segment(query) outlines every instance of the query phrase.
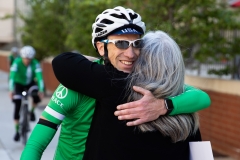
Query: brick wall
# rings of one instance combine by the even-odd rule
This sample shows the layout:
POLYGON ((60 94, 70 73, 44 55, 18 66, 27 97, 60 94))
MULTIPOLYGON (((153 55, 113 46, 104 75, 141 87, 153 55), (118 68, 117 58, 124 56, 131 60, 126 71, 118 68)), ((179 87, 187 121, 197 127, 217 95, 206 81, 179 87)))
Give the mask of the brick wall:
POLYGON ((207 92, 211 99, 211 106, 208 108, 199 112, 200 118, 200 127, 202 135, 203 140, 210 140, 212 145, 213 150, 218 152, 222 154, 228 155, 237 159, 240 160, 240 100, 240 81, 232 80, 225 80, 209 78, 204 78, 192 76, 186 76, 185 79, 186 83, 192 85, 201 89, 207 92))
POLYGON ((8 52, 0 51, 0 70, 7 72, 9 71, 9 64, 8 57, 9 53, 8 52))
POLYGON ((54 74, 53 71, 51 64, 51 62, 47 61, 43 61, 41 64, 43 72, 43 76, 45 85, 45 87, 48 91, 52 92, 56 89, 59 84, 59 83, 54 74))
POLYGON ((202 135, 203 140, 210 140, 213 148, 216 151, 223 154, 230 155, 235 158, 240 159, 240 103, 240 96, 236 95, 227 94, 211 91, 206 91, 210 97, 212 102, 210 108, 204 110, 199 112, 200 116, 200 127, 202 135))

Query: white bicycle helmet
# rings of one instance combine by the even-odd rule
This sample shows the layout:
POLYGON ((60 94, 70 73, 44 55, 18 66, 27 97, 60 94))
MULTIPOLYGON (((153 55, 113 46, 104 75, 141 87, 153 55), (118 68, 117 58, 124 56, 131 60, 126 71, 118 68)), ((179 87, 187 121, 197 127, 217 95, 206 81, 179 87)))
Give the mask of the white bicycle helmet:
POLYGON ((12 47, 11 50, 12 53, 17 53, 18 52, 18 48, 16 47, 12 47))
POLYGON ((141 17, 138 13, 135 12, 131 9, 126 9, 120 6, 119 6, 112 9, 107 9, 97 16, 95 22, 92 26, 93 31, 92 34, 92 43, 95 49, 96 48, 95 43, 95 42, 103 38, 104 37, 106 37, 115 31, 121 29, 129 27, 135 29, 143 34, 144 34, 146 29, 145 24, 146 23, 142 22, 141 17))
POLYGON ((35 54, 35 49, 31 46, 24 46, 20 51, 20 56, 23 58, 27 58, 31 59, 34 58, 35 54))

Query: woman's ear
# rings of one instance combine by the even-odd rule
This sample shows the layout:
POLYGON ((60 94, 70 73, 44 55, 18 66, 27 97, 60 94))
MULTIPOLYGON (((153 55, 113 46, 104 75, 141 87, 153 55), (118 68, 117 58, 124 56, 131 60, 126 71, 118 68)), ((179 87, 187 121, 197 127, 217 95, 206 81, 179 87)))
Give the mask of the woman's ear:
POLYGON ((97 43, 96 41, 96 46, 98 51, 101 56, 104 56, 104 43, 98 41, 97 43))

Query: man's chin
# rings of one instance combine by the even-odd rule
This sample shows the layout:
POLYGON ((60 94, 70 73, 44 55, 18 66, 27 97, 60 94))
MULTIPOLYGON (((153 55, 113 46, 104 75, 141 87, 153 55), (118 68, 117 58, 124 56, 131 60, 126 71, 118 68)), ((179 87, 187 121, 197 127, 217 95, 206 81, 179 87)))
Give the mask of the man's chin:
POLYGON ((124 66, 117 66, 119 67, 114 67, 116 68, 120 71, 121 71, 125 73, 131 73, 133 67, 131 66, 132 67, 128 66, 130 67, 126 66, 128 67, 124 66))
POLYGON ((131 69, 124 69, 120 70, 123 71, 125 73, 130 73, 131 71, 131 69))

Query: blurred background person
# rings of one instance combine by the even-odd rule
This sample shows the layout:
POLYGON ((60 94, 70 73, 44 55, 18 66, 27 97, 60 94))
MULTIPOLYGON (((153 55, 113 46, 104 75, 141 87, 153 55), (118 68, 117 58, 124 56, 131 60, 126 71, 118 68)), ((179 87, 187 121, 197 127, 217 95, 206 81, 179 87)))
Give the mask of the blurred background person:
POLYGON ((18 57, 19 57, 18 48, 19 47, 12 47, 11 50, 11 52, 9 56, 8 55, 9 65, 9 69, 15 59, 18 57))
POLYGON ((12 100, 14 104, 14 117, 16 132, 14 138, 15 141, 19 141, 20 137, 19 130, 19 123, 20 113, 19 115, 21 104, 22 97, 22 93, 25 89, 26 90, 32 95, 33 101, 31 108, 30 115, 30 119, 31 121, 35 121, 35 117, 34 110, 37 105, 41 100, 43 98, 44 88, 43 78, 42 74, 42 70, 40 64, 38 60, 34 59, 35 53, 35 49, 31 46, 24 46, 20 51, 20 57, 15 59, 12 64, 10 69, 9 86, 9 95, 12 100))

